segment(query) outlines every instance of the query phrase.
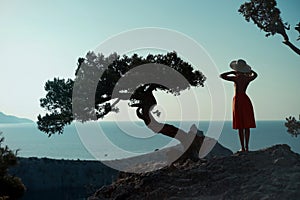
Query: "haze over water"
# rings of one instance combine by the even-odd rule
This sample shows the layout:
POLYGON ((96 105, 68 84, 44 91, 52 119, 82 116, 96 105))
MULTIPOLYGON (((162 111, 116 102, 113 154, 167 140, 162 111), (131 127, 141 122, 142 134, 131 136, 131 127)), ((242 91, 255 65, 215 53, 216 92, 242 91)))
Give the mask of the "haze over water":
MULTIPOLYGON (((54 135, 49 138, 45 133, 41 132, 37 129, 36 124, 1 124, 0 128, 5 138, 5 142, 12 150, 20 149, 18 156, 25 157, 45 157, 61 159, 70 159, 93 160, 95 159, 87 150, 82 143, 74 124, 67 127, 62 135, 54 135)), ((110 149, 109 145, 100 141, 99 142, 98 150, 104 154, 102 158, 106 160, 117 159, 152 152, 157 149, 176 144, 176 141, 169 145, 170 139, 161 135, 154 135, 148 128, 144 127, 143 122, 123 122, 127 130, 131 128, 134 132, 130 133, 121 131, 115 122, 101 122, 101 126, 111 141, 119 148, 124 149, 117 151, 110 149), (137 124, 144 131, 140 136, 135 132, 137 124), (136 138, 141 136, 149 138, 136 138), (137 137, 133 137, 128 134, 134 135, 137 137)), ((257 121, 257 128, 251 130, 250 146, 250 150, 256 150, 268 147, 277 144, 288 144, 293 151, 300 153, 300 138, 291 137, 286 131, 283 121, 257 121)), ((223 145, 234 152, 238 151, 240 147, 238 141, 237 131, 232 130, 231 121, 226 121, 224 125, 223 130, 218 141, 223 145)), ((199 129, 204 131, 204 135, 210 122, 206 121, 204 122, 199 122, 199 129)), ((188 131, 192 122, 184 122, 182 126, 184 130, 188 131)), ((176 125, 180 122, 170 122, 176 125)))

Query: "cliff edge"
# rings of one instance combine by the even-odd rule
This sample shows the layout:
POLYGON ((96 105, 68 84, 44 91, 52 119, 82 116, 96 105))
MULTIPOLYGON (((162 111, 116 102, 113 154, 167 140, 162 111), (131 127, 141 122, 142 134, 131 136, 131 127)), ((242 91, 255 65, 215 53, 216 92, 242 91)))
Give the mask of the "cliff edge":
POLYGON ((156 171, 138 174, 126 173, 122 173, 114 183, 101 188, 92 196, 88 200, 111 199, 193 199, 299 199, 300 195, 300 155, 291 151, 289 146, 283 144, 252 152, 239 152, 229 156, 221 157, 215 157, 208 160, 203 160, 196 162, 188 161, 182 164, 164 168, 156 171))

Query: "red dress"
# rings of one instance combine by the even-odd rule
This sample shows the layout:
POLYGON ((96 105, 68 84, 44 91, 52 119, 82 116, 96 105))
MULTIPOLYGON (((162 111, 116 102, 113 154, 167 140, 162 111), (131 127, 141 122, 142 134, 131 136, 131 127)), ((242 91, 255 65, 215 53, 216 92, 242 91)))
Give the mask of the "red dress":
POLYGON ((234 96, 233 101, 233 106, 232 104, 233 112, 233 129, 256 128, 256 126, 253 108, 251 101, 248 96, 244 93, 238 93, 234 96))

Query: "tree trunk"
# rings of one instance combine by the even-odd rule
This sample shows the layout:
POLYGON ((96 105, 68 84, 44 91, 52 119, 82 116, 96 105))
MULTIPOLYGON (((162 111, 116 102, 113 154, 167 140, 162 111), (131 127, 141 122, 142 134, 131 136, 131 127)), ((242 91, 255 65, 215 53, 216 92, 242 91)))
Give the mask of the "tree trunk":
POLYGON ((167 155, 170 157, 169 160, 172 160, 171 163, 184 161, 188 159, 195 161, 199 160, 199 154, 200 148, 204 139, 204 136, 197 135, 197 133, 190 132, 188 133, 174 126, 169 124, 165 124, 161 123, 156 120, 155 120, 150 111, 151 111, 152 106, 142 106, 144 107, 139 107, 136 111, 137 116, 141 119, 142 119, 149 129, 156 133, 160 133, 166 136, 179 140, 183 147, 183 152, 171 152, 167 155))
POLYGON ((289 41, 283 41, 283 43, 289 47, 296 53, 299 55, 300 55, 300 49, 295 46, 289 41))

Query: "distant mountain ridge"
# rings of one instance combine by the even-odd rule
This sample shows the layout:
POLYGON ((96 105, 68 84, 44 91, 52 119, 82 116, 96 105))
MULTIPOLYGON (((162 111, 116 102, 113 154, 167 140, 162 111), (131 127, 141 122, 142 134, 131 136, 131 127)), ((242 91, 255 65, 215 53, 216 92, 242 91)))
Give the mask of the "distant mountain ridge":
POLYGON ((0 112, 0 124, 5 123, 33 123, 35 122, 29 119, 16 117, 17 116, 7 115, 2 112, 0 112))

